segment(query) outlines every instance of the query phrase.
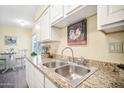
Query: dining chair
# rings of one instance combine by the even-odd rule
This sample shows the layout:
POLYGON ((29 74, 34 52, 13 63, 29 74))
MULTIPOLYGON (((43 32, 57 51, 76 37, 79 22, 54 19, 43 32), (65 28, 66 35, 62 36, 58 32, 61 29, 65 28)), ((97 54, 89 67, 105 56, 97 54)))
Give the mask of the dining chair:
POLYGON ((3 69, 2 73, 8 72, 7 71, 10 67, 9 60, 9 56, 7 55, 0 55, 1 67, 3 69))
POLYGON ((7 68, 6 67, 6 59, 5 55, 0 55, 0 70, 7 68))
POLYGON ((16 52, 15 58, 16 62, 16 66, 22 65, 21 66, 23 69, 25 66, 25 55, 26 55, 24 50, 18 50, 18 52, 16 52))
POLYGON ((8 50, 6 49, 5 51, 0 53, 0 62, 2 63, 0 63, 2 67, 2 68, 5 70, 1 72, 3 73, 7 72, 10 68, 13 68, 14 70, 15 63, 14 65, 15 60, 14 62, 14 58, 13 54, 14 56, 14 51, 9 51, 9 48, 8 50))

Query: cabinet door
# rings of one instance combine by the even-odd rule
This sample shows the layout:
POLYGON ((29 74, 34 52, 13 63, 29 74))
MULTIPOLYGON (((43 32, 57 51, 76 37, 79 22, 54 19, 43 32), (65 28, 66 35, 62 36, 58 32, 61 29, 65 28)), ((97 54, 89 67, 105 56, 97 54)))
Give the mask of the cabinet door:
POLYGON ((37 38, 37 41, 41 41, 41 25, 40 20, 38 20, 35 25, 35 27, 34 27, 37 38))
POLYGON ((25 64, 26 62, 26 81, 29 87, 29 81, 30 83, 29 78, 29 64, 27 60, 26 60, 25 64))
POLYGON ((97 9, 98 11, 98 21, 99 25, 103 26, 104 25, 115 23, 119 22, 124 21, 124 5, 100 5, 100 7, 99 5, 97 9))
POLYGON ((45 78, 45 88, 57 88, 49 79, 48 80, 46 76, 45 78))
POLYGON ((65 5, 64 8, 64 15, 67 15, 72 12, 76 9, 80 7, 82 5, 65 5))
POLYGON ((36 67, 35 70, 35 84, 34 84, 36 88, 43 88, 44 86, 44 74, 43 76, 42 72, 40 72, 36 67))
POLYGON ((42 40, 46 40, 50 39, 50 10, 48 8, 44 13, 41 18, 41 34, 42 40))
POLYGON ((34 86, 34 67, 30 62, 26 62, 26 80, 28 84, 28 86, 33 88, 34 86))
POLYGON ((60 19, 64 16, 63 10, 63 6, 61 5, 53 5, 50 7, 51 11, 51 23, 52 23, 60 19))

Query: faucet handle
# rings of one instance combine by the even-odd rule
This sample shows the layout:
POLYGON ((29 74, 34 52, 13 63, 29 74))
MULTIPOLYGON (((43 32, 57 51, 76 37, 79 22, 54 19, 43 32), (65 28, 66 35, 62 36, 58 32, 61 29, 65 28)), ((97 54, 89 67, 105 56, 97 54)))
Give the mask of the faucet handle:
POLYGON ((85 58, 81 56, 82 57, 78 58, 76 63, 78 64, 82 64, 82 62, 85 66, 86 62, 86 59, 85 58))
POLYGON ((78 61, 82 62, 86 59, 85 58, 81 56, 82 57, 78 58, 78 61))

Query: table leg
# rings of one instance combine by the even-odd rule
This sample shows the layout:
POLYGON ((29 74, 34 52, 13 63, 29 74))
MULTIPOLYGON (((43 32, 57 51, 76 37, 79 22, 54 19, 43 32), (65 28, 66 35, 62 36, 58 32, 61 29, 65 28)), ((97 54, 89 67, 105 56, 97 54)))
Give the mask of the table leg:
POLYGON ((9 64, 10 66, 9 62, 10 63, 9 61, 11 61, 11 55, 9 55, 9 57, 5 62, 5 69, 6 70, 2 71, 2 74, 8 71, 9 69, 9 64))

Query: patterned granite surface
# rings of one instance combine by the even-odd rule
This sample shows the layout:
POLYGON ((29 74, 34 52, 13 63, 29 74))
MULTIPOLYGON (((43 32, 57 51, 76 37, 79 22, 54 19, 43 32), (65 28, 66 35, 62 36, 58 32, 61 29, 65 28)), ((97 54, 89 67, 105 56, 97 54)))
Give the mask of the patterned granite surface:
MULTIPOLYGON (((92 60, 87 60, 87 63, 86 61, 85 66, 90 67, 95 67, 99 69, 92 75, 84 81, 77 86, 79 88, 124 88, 124 70, 121 69, 117 67, 117 64, 108 63, 104 62, 100 62, 92 60)), ((72 87, 71 85, 59 77, 54 73, 55 72, 51 70, 40 66, 38 65, 34 65, 43 73, 58 87, 72 87)), ((43 61, 44 62, 54 61, 55 59, 44 58, 43 61)))
POLYGON ((78 86, 81 87, 86 87, 91 88, 89 87, 98 88, 118 88, 116 87, 120 88, 124 87, 124 70, 121 69, 117 67, 117 64, 113 64, 104 62, 90 61, 89 61, 87 65, 88 66, 94 66, 98 68, 98 70, 91 76, 85 81, 78 86))

